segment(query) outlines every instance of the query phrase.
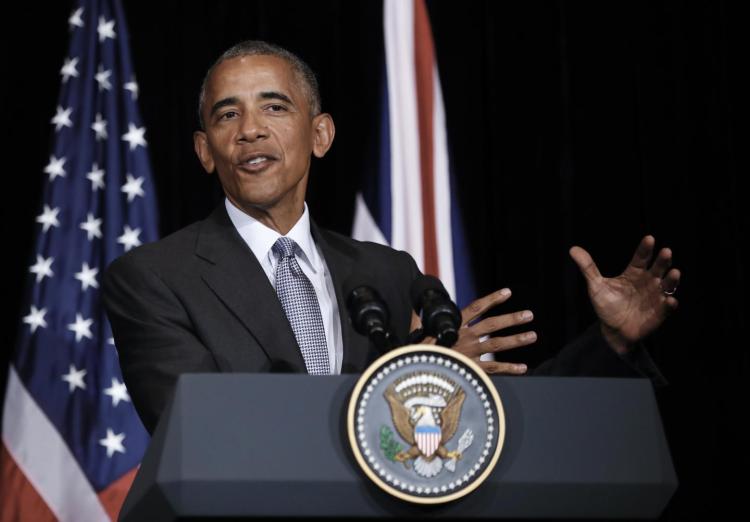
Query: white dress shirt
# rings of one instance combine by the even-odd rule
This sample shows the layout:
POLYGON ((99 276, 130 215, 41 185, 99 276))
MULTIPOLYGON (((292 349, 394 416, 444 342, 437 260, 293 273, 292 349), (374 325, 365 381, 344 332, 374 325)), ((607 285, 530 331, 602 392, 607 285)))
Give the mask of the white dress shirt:
MULTIPOLYGON (((309 212, 305 203, 303 215, 285 236, 295 241, 299 248, 296 258, 302 270, 313 285, 320 308, 327 344, 331 374, 340 374, 342 365, 343 343, 338 305, 331 275, 324 258, 311 234, 309 212)), ((271 248, 281 235, 239 209, 226 198, 225 205, 230 219, 242 238, 258 260, 271 284, 275 289, 275 270, 278 260, 271 248)))

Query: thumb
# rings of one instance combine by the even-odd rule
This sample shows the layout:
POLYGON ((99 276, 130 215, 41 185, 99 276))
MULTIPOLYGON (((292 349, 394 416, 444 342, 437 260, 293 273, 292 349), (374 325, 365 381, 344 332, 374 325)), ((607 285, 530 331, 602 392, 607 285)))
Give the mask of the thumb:
POLYGON ((577 265, 587 281, 588 284, 602 277, 595 263, 589 253, 579 246, 573 246, 569 251, 570 256, 577 265))
POLYGON ((410 327, 409 331, 412 332, 422 327, 421 320, 417 314, 413 311, 412 310, 412 314, 410 327))

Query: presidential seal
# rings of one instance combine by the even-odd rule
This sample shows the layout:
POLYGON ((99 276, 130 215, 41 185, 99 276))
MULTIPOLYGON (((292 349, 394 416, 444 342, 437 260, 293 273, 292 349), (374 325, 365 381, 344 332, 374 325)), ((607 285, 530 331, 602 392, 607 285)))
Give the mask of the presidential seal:
POLYGON ((477 364, 454 350, 428 345, 413 345, 393 350, 375 361, 360 378, 350 399, 347 419, 349 438, 355 458, 367 476, 378 486, 390 494, 406 501, 423 504, 445 503, 460 498, 477 488, 493 470, 501 452, 505 434, 505 419, 501 401, 493 384, 477 364))

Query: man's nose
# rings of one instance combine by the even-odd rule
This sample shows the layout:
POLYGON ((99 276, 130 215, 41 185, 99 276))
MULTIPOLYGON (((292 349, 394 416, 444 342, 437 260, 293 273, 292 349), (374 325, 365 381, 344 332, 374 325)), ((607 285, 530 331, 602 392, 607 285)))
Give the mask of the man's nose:
POLYGON ((262 116, 256 114, 251 111, 249 111, 244 114, 242 118, 239 136, 239 140, 252 142, 257 140, 266 138, 268 135, 268 129, 262 116))

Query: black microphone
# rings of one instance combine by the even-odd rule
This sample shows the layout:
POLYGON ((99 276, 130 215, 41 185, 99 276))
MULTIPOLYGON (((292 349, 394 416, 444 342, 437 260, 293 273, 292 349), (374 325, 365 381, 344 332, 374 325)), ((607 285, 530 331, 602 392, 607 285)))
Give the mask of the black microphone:
POLYGON ((457 306, 450 298, 440 280, 432 276, 424 275, 412 282, 411 296, 414 309, 420 315, 425 336, 435 337, 439 346, 452 347, 458 339, 458 333, 461 323, 461 314, 457 306))
POLYGON ((360 276, 354 275, 348 279, 344 287, 347 298, 347 306, 353 326, 357 332, 368 337, 380 352, 384 353, 394 347, 397 341, 390 331, 389 322, 390 318, 388 307, 376 290, 366 284, 360 276))

